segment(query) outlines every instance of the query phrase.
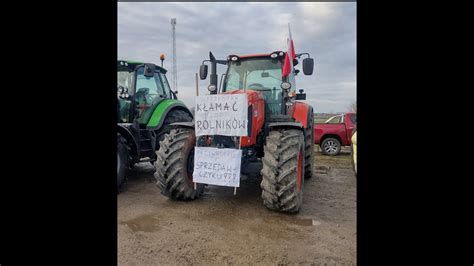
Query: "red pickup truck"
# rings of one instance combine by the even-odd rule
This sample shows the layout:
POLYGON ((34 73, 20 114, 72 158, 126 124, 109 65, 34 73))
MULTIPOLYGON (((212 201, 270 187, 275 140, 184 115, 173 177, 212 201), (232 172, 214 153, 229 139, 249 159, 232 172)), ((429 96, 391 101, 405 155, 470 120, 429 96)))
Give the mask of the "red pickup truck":
POLYGON ((342 146, 351 146, 351 139, 353 131, 356 126, 356 113, 344 113, 346 114, 337 115, 330 118, 321 124, 315 124, 314 129, 315 140, 315 144, 319 144, 321 148, 323 154, 330 155, 337 155, 340 151, 342 146))

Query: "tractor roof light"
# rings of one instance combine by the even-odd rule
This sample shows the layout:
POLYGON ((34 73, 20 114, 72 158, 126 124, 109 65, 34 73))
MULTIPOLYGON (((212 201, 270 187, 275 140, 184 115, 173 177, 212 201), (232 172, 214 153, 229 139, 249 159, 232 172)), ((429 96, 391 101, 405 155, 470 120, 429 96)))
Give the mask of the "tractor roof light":
POLYGON ((229 55, 227 58, 228 61, 231 61, 235 62, 239 60, 240 58, 236 55, 229 55))
POLYGON ((284 56, 284 52, 280 51, 275 51, 271 53, 270 56, 272 59, 279 58, 277 57, 282 57, 284 56))

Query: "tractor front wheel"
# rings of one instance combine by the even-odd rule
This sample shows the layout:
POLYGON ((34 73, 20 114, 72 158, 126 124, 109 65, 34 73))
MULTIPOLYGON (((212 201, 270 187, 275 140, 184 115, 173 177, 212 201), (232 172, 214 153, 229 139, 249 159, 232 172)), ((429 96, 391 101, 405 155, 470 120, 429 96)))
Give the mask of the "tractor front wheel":
POLYGON ((129 154, 128 149, 126 145, 125 140, 120 134, 117 134, 117 189, 121 189, 120 188, 125 179, 125 174, 130 164, 129 159, 129 154))
POLYGON ((156 171, 154 175, 163 195, 175 200, 191 200, 197 198, 202 192, 204 188, 204 184, 197 184, 196 190, 194 190, 193 176, 194 158, 194 149, 196 140, 193 128, 177 128, 171 130, 169 134, 165 134, 163 139, 160 143, 160 149, 156 152, 157 158, 155 165, 156 171))
POLYGON ((193 120, 192 116, 188 113, 182 110, 173 110, 169 113, 168 113, 163 123, 163 125, 161 129, 156 132, 157 141, 156 142, 156 146, 157 144, 156 150, 160 149, 159 148, 159 143, 164 139, 164 135, 170 133, 172 127, 170 125, 171 123, 180 122, 190 122, 193 120))
POLYGON ((302 130, 292 129, 279 129, 270 132, 267 138, 264 148, 263 167, 261 172, 262 176, 262 180, 261 185, 263 202, 266 207, 272 210, 291 213, 295 213, 300 210, 303 200, 304 175, 305 169, 305 155, 304 136, 302 130))

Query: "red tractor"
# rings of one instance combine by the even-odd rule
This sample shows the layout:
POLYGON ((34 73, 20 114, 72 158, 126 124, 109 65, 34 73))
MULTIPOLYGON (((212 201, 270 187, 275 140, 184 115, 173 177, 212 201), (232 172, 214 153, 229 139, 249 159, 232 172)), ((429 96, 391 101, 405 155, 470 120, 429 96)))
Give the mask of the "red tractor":
MULTIPOLYGON (((313 107, 299 100, 306 100, 306 95, 301 88, 296 94, 295 77, 300 71, 293 68, 302 55, 308 56, 303 61, 303 71, 305 75, 312 75, 314 62, 308 53, 296 54, 290 63, 286 52, 277 51, 272 53, 241 56, 231 55, 225 60, 216 60, 210 51, 210 60, 204 60, 200 68, 200 79, 207 79, 208 66, 204 62, 210 62, 211 66, 210 84, 208 88, 211 94, 247 94, 248 104, 248 134, 244 137, 234 137, 217 135, 209 136, 199 136, 197 140, 198 146, 229 148, 241 147, 243 156, 241 166, 242 180, 253 175, 261 178, 262 198, 265 206, 271 210, 294 213, 299 211, 303 201, 304 179, 312 176, 314 138, 313 121, 313 107), (221 86, 218 90, 217 71, 217 64, 228 65, 227 70, 221 80, 221 86)), ((205 184, 198 184, 195 189, 192 176, 194 157, 193 152, 196 142, 193 122, 173 123, 174 128, 163 140, 157 153, 156 170, 155 176, 163 194, 173 199, 182 200, 196 199, 203 190, 205 184)))

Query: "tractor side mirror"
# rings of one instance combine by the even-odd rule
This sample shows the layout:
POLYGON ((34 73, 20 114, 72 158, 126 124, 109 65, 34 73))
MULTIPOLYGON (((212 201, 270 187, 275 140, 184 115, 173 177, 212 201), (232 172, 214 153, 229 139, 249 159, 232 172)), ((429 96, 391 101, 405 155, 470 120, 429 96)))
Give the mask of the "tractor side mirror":
POLYGON ((313 58, 305 58, 303 61, 303 71, 305 75, 312 75, 314 66, 314 62, 313 58))
POLYGON ((146 77, 154 77, 155 69, 155 65, 153 64, 145 64, 144 75, 146 77))
POLYGON ((208 70, 208 66, 204 64, 203 63, 200 67, 200 72, 199 70, 200 78, 201 80, 205 80, 207 77, 208 70))

